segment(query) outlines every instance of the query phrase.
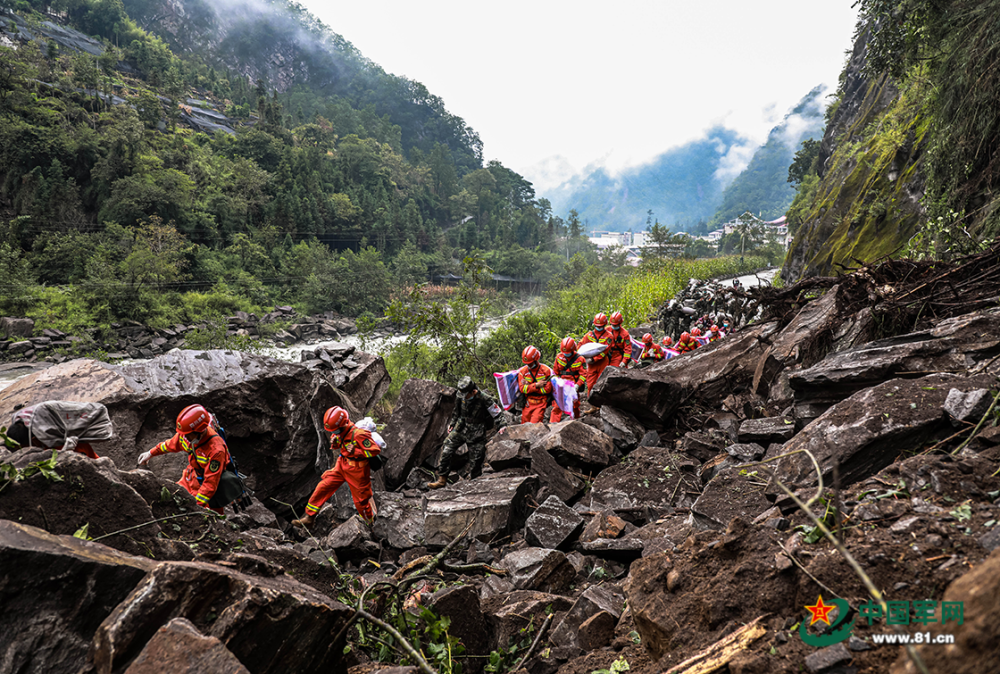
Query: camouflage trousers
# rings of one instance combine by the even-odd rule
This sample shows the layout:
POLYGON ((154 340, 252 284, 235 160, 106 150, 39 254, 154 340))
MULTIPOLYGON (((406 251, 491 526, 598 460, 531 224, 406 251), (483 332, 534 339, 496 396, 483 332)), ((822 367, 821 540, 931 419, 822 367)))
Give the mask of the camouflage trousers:
POLYGON ((451 466, 455 452, 464 444, 468 444, 470 467, 471 465, 470 477, 474 478, 481 475, 486 451, 486 443, 489 437, 489 433, 474 435, 452 431, 444 441, 438 467, 438 473, 444 475, 451 472, 451 466))

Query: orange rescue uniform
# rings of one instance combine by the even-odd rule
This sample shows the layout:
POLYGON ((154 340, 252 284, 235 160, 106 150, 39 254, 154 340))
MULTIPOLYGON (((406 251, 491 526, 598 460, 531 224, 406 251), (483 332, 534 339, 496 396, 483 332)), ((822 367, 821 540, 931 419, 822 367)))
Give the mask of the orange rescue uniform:
POLYGON ((655 343, 645 346, 640 356, 640 360, 648 360, 659 361, 665 359, 665 354, 661 346, 655 343))
POLYGON ((373 494, 368 459, 379 454, 381 450, 369 431, 360 428, 349 422, 340 432, 332 434, 330 450, 339 456, 333 468, 324 472, 306 507, 306 515, 315 516, 328 499, 332 497, 344 482, 347 482, 357 511, 363 521, 371 523, 374 519, 375 511, 371 502, 373 494))
MULTIPOLYGON (((609 363, 607 349, 605 351, 591 358, 585 374, 588 396, 594 385, 602 373, 609 363)), ((580 346, 589 343, 595 343, 609 345, 612 334, 606 329, 599 332, 595 330, 588 332, 580 342, 580 346)))
MULTIPOLYGON (((584 379, 586 370, 586 360, 577 353, 569 354, 561 352, 558 353, 551 369, 554 375, 578 384, 584 379)), ((553 405, 549 421, 553 423, 561 421, 564 415, 557 405, 553 405)), ((580 418, 579 403, 579 397, 574 403, 574 418, 580 418)))
POLYGON ((689 337, 687 341, 679 340, 674 348, 680 353, 685 353, 694 350, 700 346, 694 337, 689 337))
MULTIPOLYGON (((197 445, 193 445, 185 436, 178 433, 168 440, 159 444, 150 451, 151 457, 166 453, 187 452, 190 463, 185 469, 178 484, 187 490, 201 506, 208 508, 208 503, 215 494, 223 471, 230 462, 230 456, 225 442, 212 427, 208 427, 197 445)), ((215 512, 222 513, 223 508, 212 508, 215 512)))
POLYGON ((527 403, 522 412, 521 423, 535 423, 542 422, 553 386, 551 381, 552 371, 548 366, 539 363, 534 370, 525 365, 518 372, 518 389, 527 397, 527 403))
POLYGON ((623 364, 627 367, 632 357, 632 345, 630 333, 623 327, 615 328, 612 326, 607 328, 607 332, 611 335, 607 352, 609 355, 609 365, 620 368, 623 364))

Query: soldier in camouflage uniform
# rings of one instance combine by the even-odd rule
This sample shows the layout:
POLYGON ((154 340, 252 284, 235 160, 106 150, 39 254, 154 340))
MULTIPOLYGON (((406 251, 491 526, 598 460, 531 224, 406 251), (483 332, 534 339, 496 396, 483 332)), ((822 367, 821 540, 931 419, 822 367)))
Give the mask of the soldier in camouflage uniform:
POLYGON ((456 451, 464 444, 468 444, 471 467, 470 477, 475 478, 481 475, 486 449, 486 443, 495 428, 501 433, 506 423, 502 409, 488 396, 482 393, 469 377, 463 377, 458 383, 458 395, 453 414, 449 423, 449 434, 444 442, 438 467, 437 480, 426 485, 431 489, 437 489, 447 485, 453 457, 456 451))

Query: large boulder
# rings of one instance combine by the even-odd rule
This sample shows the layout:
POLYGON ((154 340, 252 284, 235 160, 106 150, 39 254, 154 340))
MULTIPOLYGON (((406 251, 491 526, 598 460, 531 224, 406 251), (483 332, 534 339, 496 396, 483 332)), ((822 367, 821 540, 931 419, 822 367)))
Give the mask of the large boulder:
POLYGON ((387 489, 392 490, 403 484, 412 470, 436 454, 447 434, 448 421, 455 405, 455 389, 427 380, 411 379, 404 384, 383 436, 389 449, 383 471, 387 489))
MULTIPOLYGON (((46 529, 52 533, 70 535, 86 525, 91 537, 103 536, 156 520, 148 501, 158 500, 163 489, 167 488, 170 494, 178 493, 178 499, 192 508, 198 507, 193 499, 177 485, 157 477, 148 471, 119 472, 111 460, 105 457, 95 460, 71 451, 59 451, 50 477, 40 471, 26 479, 9 483, 0 492, 0 518, 46 529)), ((174 557, 174 543, 157 536, 161 529, 159 524, 151 523, 138 530, 112 536, 106 539, 107 544, 133 554, 154 554, 158 559, 167 556, 174 557)), ((0 461, 22 472, 34 465, 49 464, 53 451, 29 447, 10 454, 0 461)))
POLYGON ((546 593, 559 594, 566 592, 576 576, 576 570, 561 551, 530 547, 507 554, 498 565, 508 571, 510 580, 517 590, 535 590, 546 593))
POLYGON ((460 659, 463 665, 463 670, 475 674, 481 671, 484 663, 481 657, 488 656, 491 650, 491 640, 487 628, 487 624, 481 608, 479 595, 476 589, 470 585, 446 587, 434 593, 426 600, 425 605, 432 609, 438 616, 451 618, 449 634, 460 639, 465 648, 465 658, 460 659))
POLYGON ((833 341, 832 335, 842 325, 841 312, 844 302, 838 285, 801 309, 786 327, 779 332, 758 360, 753 377, 753 391, 762 397, 766 398, 773 383, 782 369, 796 365, 811 366, 826 355, 833 341))
MULTIPOLYGON (((511 476, 498 474, 484 476, 475 480, 463 480, 444 488, 416 497, 394 492, 376 492, 374 497, 378 508, 378 516, 373 531, 375 537, 398 549, 405 549, 419 546, 442 547, 451 541, 475 520, 469 534, 470 538, 491 538, 511 533, 523 525, 529 513, 528 500, 534 497, 538 489, 538 478, 534 476, 511 476)), ((344 520, 353 517, 354 510, 352 505, 335 511, 336 518, 344 520)), ((358 551, 367 553, 367 546, 362 542, 358 551)), ((361 541, 353 533, 348 540, 361 541)), ((353 530, 349 528, 340 533, 347 534, 353 530)))
POLYGON ((574 603, 570 610, 554 629, 551 636, 552 642, 559 646, 582 650, 586 645, 581 639, 580 628, 586 621, 601 613, 607 613, 613 620, 611 624, 616 624, 624 609, 625 599, 623 592, 611 583, 597 586, 593 586, 584 591, 574 603))
POLYGON ((557 496, 553 495, 547 498, 528 518, 525 525, 525 539, 531 545, 543 548, 555 549, 565 544, 583 525, 583 517, 564 503, 557 496))
POLYGON ((623 454, 627 454, 636 448, 641 442, 647 431, 632 414, 609 405, 600 408, 599 416, 602 423, 602 431, 611 438, 617 450, 623 454))
POLYGON ((28 318, 2 317, 0 320, 0 337, 7 338, 22 338, 27 339, 33 334, 34 326, 34 321, 28 318))
POLYGON ((794 391, 797 417, 815 417, 825 409, 859 391, 893 378, 916 378, 930 373, 964 371, 979 361, 992 359, 1000 346, 1000 308, 943 320, 932 328, 872 342, 856 348, 829 355, 814 366, 789 374, 789 383, 794 391))
POLYGON ((564 502, 572 502, 586 490, 586 484, 571 472, 559 464, 549 452, 541 447, 534 447, 530 449, 531 463, 531 471, 538 476, 541 485, 537 496, 544 501, 551 496, 555 496, 564 502))
MULTIPOLYGON (((831 484, 834 466, 839 467, 840 484, 848 485, 874 474, 894 461, 904 449, 919 450, 954 432, 943 407, 951 390, 970 391, 990 386, 996 379, 989 375, 965 377, 949 374, 936 374, 918 379, 895 379, 857 393, 833 406, 807 426, 784 445, 782 452, 808 449, 819 464, 826 484, 831 484)), ((800 487, 815 485, 817 478, 812 462, 806 454, 801 453, 781 459, 776 474, 786 485, 800 487)))
MULTIPOLYGON (((323 412, 330 406, 341 405, 355 415, 361 413, 351 400, 326 380, 323 374, 289 362, 230 351, 174 351, 142 363, 118 366, 82 358, 54 366, 23 379, 0 392, 0 419, 8 418, 16 408, 54 399, 105 403, 115 427, 115 438, 96 447, 99 454, 111 457, 121 468, 134 466, 138 454, 173 435, 177 413, 186 406, 198 401, 216 414, 227 432, 227 443, 261 502, 271 504, 270 496, 289 503, 309 494, 316 483, 316 463, 323 469, 329 460, 328 441, 322 427, 323 412)), ((187 463, 186 455, 176 454, 155 458, 149 465, 156 474, 176 480, 187 463)))
POLYGON ((611 405, 631 413, 642 423, 657 428, 666 426, 682 403, 697 403, 709 408, 717 408, 723 399, 733 392, 751 388, 756 363, 763 354, 767 343, 778 330, 778 325, 775 321, 753 325, 681 356, 664 361, 642 370, 606 369, 594 387, 592 401, 596 406, 611 405))
POLYGON ((145 646, 138 656, 129 666, 124 674, 202 674, 209 671, 215 674, 251 674, 249 670, 215 637, 205 637, 189 620, 182 618, 174 618, 158 630, 145 646))
POLYGON ((101 623, 129 594, 156 564, 153 560, 122 553, 102 545, 67 536, 56 536, 38 528, 0 519, 0 610, 0 632, 3 636, 2 657, 4 671, 77 674, 85 663, 92 639, 101 623))
POLYGON ((250 576, 222 567, 200 562, 166 562, 156 565, 101 624, 94 637, 93 664, 98 674, 120 671, 133 659, 162 625, 177 617, 187 618, 204 635, 216 638, 255 674, 271 672, 346 672, 342 643, 336 644, 330 636, 337 634, 351 617, 352 610, 288 576, 269 578, 250 576))
POLYGON ((584 472, 598 472, 610 464, 614 453, 613 440, 601 431, 579 420, 570 420, 551 425, 549 434, 540 440, 537 446, 549 452, 560 465, 584 472))
POLYGON ((379 402, 388 390, 391 380, 382 357, 377 355, 359 351, 354 351, 347 363, 349 367, 353 362, 354 366, 348 368, 350 373, 346 383, 338 388, 350 399, 362 414, 366 413, 379 402))

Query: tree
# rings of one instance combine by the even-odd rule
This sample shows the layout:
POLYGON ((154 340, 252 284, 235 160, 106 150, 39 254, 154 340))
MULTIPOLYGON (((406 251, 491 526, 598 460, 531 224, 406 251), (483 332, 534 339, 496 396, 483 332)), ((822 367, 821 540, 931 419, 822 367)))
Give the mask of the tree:
POLYGON ((798 187, 807 175, 816 172, 815 163, 819 155, 821 142, 813 139, 807 139, 802 142, 801 147, 795 154, 792 162, 788 170, 788 177, 787 181, 798 187))
POLYGON ((126 228, 112 222, 107 225, 102 242, 87 264, 87 277, 82 289, 86 300, 96 314, 108 321, 122 318, 140 321, 149 320, 155 313, 157 302, 156 292, 167 285, 184 279, 185 255, 191 250, 186 240, 174 227, 165 224, 154 216, 136 226, 126 228))

